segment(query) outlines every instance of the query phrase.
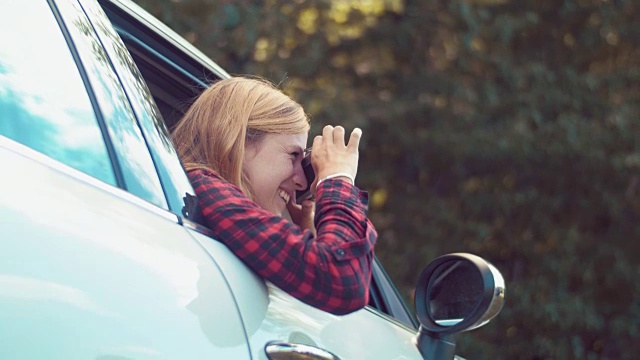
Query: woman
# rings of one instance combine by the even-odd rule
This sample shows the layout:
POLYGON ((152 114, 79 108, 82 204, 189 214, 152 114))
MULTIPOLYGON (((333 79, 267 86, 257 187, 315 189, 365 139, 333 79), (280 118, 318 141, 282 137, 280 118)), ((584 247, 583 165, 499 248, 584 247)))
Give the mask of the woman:
POLYGON ((321 136, 316 136, 313 142, 311 161, 317 177, 313 189, 317 183, 315 202, 306 200, 302 206, 296 204, 295 192, 308 186, 301 165, 309 129, 309 120, 301 106, 265 80, 237 77, 219 81, 203 92, 174 129, 172 137, 199 200, 205 221, 216 239, 224 243, 257 274, 302 301, 334 314, 345 314, 364 307, 368 302, 374 244, 377 238, 376 231, 365 215, 367 204, 366 195, 354 186, 358 160, 358 148, 361 132, 358 128, 353 131, 346 146, 344 128, 326 126, 321 136), (291 221, 283 218, 288 212, 291 221))

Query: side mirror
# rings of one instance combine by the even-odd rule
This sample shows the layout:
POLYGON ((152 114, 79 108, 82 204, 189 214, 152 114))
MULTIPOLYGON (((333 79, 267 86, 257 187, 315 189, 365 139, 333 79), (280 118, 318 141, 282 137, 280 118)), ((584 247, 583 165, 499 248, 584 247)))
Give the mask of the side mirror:
POLYGON ((505 282, 500 272, 491 264, 482 258, 472 254, 464 253, 454 253, 438 257, 428 265, 419 276, 415 294, 416 314, 420 324, 417 340, 417 345, 424 359, 431 360, 450 360, 455 358, 455 336, 459 333, 477 328, 486 324, 499 313, 503 306, 505 294, 505 282))

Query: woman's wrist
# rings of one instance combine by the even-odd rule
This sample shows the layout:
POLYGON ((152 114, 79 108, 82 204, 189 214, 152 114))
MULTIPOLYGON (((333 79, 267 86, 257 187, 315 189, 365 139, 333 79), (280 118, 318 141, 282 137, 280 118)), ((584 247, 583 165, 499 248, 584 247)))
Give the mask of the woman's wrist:
POLYGON ((345 173, 335 173, 337 174, 332 174, 324 177, 318 180, 316 187, 319 187, 323 181, 336 178, 342 179, 346 181, 348 181, 353 185, 355 185, 355 178, 351 174, 345 173))

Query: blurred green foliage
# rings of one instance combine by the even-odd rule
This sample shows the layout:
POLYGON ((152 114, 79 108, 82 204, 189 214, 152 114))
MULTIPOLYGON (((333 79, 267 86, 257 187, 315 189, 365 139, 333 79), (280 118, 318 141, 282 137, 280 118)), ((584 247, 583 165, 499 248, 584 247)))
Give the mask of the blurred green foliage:
POLYGON ((358 184, 372 193, 370 215, 381 236, 376 252, 410 304, 415 280, 423 266, 437 256, 454 251, 471 252, 490 260, 502 271, 507 282, 507 302, 501 314, 490 325, 459 337, 458 354, 471 359, 633 359, 640 351, 640 145, 640 4, 634 0, 302 0, 291 1, 213 0, 140 0, 136 1, 165 22, 233 74, 258 74, 277 82, 302 103, 313 118, 312 133, 318 133, 324 124, 342 124, 349 128, 360 126, 364 131, 358 184))

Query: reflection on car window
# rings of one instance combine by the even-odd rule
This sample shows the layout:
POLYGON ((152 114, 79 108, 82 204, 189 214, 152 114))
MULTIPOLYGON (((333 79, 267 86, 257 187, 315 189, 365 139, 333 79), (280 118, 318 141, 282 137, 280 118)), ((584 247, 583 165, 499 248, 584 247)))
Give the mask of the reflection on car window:
POLYGON ((172 144, 165 124, 145 81, 124 44, 121 40, 106 16, 95 2, 87 2, 82 4, 85 11, 90 14, 96 31, 113 65, 120 75, 120 81, 125 89, 137 118, 156 166, 170 209, 179 216, 183 216, 191 220, 196 220, 196 215, 200 213, 197 202, 187 201, 190 197, 195 197, 195 193, 182 167, 177 154, 172 144))
POLYGON ((164 209, 168 207, 158 175, 133 111, 111 63, 87 16, 77 1, 67 1, 56 1, 56 8, 60 13, 68 30, 90 85, 92 93, 108 131, 110 140, 124 181, 124 188, 129 192, 143 199, 164 209))
POLYGON ((0 134, 30 147, 66 164, 115 186, 116 181, 106 147, 96 117, 77 68, 57 23, 45 1, 26 1, 0 0, 0 85, 0 134), (29 14, 29 21, 25 21, 24 14, 29 14))

